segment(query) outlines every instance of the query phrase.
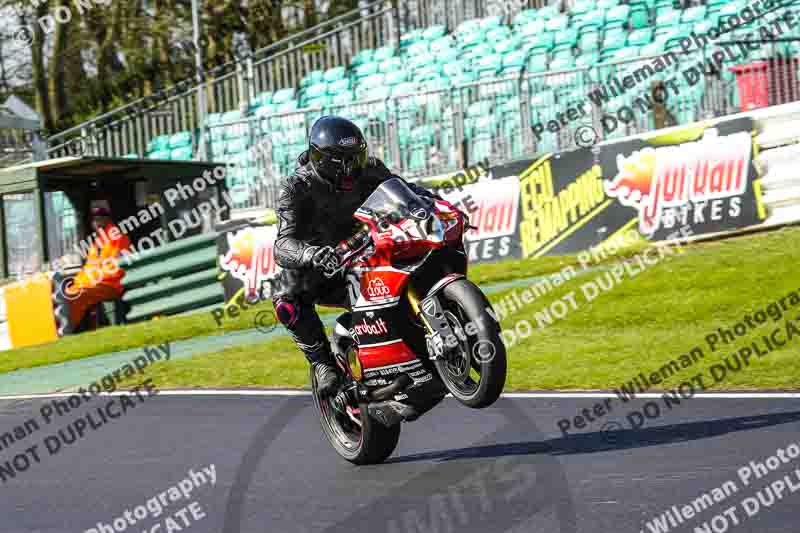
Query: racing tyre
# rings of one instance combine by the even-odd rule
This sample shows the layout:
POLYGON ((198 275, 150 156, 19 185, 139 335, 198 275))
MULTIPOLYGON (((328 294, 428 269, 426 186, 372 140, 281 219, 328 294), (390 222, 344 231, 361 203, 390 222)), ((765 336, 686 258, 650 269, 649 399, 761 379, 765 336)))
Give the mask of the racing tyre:
POLYGON ((468 279, 459 279, 446 286, 438 296, 444 308, 442 312, 456 334, 458 346, 448 350, 445 354, 435 360, 435 365, 448 391, 461 403, 472 408, 484 408, 494 403, 502 392, 505 384, 507 363, 505 347, 500 336, 501 329, 499 324, 487 311, 491 304, 479 288, 468 279), (474 327, 467 328, 468 323, 474 327))
POLYGON ((357 403, 350 393, 344 393, 338 397, 342 400, 337 402, 332 398, 321 398, 318 394, 315 374, 312 368, 311 375, 312 395, 324 434, 337 453, 349 462, 358 465, 376 464, 381 463, 392 454, 398 443, 402 424, 387 427, 370 417, 365 403, 357 403))

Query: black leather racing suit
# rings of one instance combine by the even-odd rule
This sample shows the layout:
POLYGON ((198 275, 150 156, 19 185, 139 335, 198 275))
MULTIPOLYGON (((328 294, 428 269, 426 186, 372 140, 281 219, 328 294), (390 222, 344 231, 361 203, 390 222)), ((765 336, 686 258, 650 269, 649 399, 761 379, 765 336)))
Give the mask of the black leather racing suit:
MULTIPOLYGON (((370 157, 365 167, 354 181, 352 191, 338 193, 332 184, 318 175, 309 162, 307 150, 301 154, 293 174, 284 180, 281 186, 276 212, 278 220, 278 231, 274 246, 275 260, 282 269, 272 283, 272 300, 280 320, 291 333, 294 341, 310 362, 315 362, 329 353, 329 346, 322 323, 314 307, 316 303, 342 307, 348 306, 344 282, 341 276, 329 279, 303 261, 303 253, 308 246, 326 245, 335 246, 342 240, 351 236, 360 222, 352 217, 356 210, 381 182, 396 177, 378 158, 370 157)), ((438 196, 420 187, 407 183, 418 195, 439 198, 438 196)))

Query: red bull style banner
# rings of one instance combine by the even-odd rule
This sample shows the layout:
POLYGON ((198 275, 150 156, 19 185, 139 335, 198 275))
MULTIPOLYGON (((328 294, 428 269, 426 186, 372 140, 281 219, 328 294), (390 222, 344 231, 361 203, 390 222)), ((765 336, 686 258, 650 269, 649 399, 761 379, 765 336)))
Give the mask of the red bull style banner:
POLYGON ((604 189, 609 198, 614 199, 616 205, 635 209, 638 229, 647 239, 662 240, 679 227, 690 226, 693 235, 724 232, 757 224, 765 218, 760 191, 760 181, 753 162, 756 149, 754 142, 754 124, 751 118, 744 117, 709 125, 702 124, 653 137, 632 140, 600 147, 599 157, 604 171, 604 189))
POLYGON ((558 255, 578 252, 600 244, 620 232, 635 228, 648 240, 666 240, 680 228, 691 228, 692 235, 725 232, 757 224, 766 217, 761 201, 759 177, 754 165, 754 124, 751 118, 745 117, 710 124, 704 123, 659 135, 639 138, 563 153, 545 155, 520 173, 520 236, 523 256, 558 255))

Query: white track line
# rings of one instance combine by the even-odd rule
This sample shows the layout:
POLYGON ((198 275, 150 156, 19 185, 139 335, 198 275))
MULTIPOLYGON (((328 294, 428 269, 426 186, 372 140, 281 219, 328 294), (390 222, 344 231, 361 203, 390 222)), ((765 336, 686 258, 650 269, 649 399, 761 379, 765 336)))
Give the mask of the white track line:
MULTIPOLYGON (((208 396, 269 397, 289 397, 310 396, 310 391, 290 389, 257 390, 219 389, 207 390, 159 390, 157 396, 178 396, 199 397, 208 396)), ((613 398, 618 397, 612 392, 561 392, 536 392, 506 393, 501 397, 515 399, 574 399, 597 398, 613 398)), ((793 393, 767 392, 743 392, 696 393, 693 397, 708 399, 800 399, 800 392, 793 393)), ((0 396, 0 401, 9 400, 44 399, 51 398, 65 398, 78 393, 74 392, 59 392, 51 393, 0 396)), ((646 393, 636 394, 636 398, 649 399, 660 399, 664 393, 646 393)), ((133 394, 128 391, 120 391, 112 393, 101 393, 100 396, 116 396, 133 394)))

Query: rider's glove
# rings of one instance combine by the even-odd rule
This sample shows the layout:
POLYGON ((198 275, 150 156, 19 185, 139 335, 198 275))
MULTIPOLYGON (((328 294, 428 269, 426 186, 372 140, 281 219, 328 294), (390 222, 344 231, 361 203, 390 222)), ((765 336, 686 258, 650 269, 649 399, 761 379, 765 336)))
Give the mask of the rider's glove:
POLYGON ((341 267, 341 260, 332 247, 328 246, 310 246, 303 252, 303 263, 308 266, 314 267, 327 273, 334 273, 341 267))

